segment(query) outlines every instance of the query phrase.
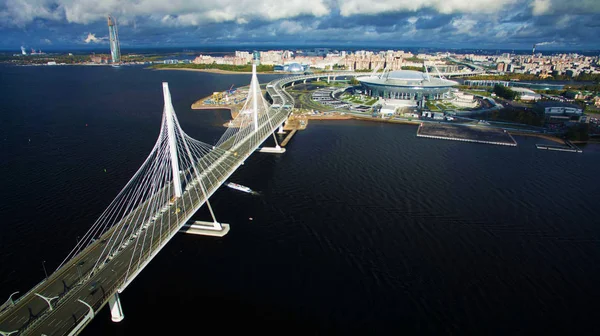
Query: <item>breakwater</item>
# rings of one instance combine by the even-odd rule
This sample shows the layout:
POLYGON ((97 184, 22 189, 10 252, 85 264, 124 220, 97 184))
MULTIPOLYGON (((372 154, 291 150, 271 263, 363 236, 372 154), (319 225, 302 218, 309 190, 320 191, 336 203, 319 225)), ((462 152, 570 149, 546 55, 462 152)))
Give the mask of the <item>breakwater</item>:
POLYGON ((421 137, 437 139, 458 141, 507 146, 517 146, 517 143, 511 135, 504 130, 498 129, 457 125, 441 124, 435 124, 421 123, 417 130, 417 137, 421 137))

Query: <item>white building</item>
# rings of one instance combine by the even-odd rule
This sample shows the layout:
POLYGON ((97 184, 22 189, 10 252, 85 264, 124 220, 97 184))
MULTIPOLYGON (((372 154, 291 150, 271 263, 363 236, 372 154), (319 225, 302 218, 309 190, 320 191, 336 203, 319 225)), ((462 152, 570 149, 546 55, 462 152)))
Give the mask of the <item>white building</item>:
POLYGON ((583 110, 580 106, 572 104, 555 102, 541 102, 537 104, 540 108, 542 108, 545 115, 583 115, 583 110))
POLYGON ((392 105, 384 104, 379 112, 382 118, 387 117, 394 115, 396 110, 396 106, 392 105))
POLYGON ((546 101, 544 102, 536 102, 536 109, 543 112, 547 122, 561 122, 565 123, 574 122, 588 122, 588 119, 583 114, 583 110, 580 106, 572 104, 566 103, 546 101))
POLYGON ((541 99, 541 95, 529 89, 520 87, 511 87, 510 89, 515 92, 517 92, 520 96, 520 100, 525 101, 537 101, 541 99))
POLYGON ((474 108, 478 106, 478 102, 475 100, 473 95, 462 92, 456 90, 452 92, 452 94, 453 98, 446 101, 456 106, 466 108, 474 108))

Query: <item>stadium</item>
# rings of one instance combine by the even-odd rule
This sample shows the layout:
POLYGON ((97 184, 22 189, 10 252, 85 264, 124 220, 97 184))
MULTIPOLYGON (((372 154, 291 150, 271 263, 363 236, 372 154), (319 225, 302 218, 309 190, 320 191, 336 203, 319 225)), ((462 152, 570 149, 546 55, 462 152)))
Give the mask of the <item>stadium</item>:
POLYGON ((409 100, 419 102, 423 100, 434 100, 448 98, 450 89, 460 83, 439 77, 431 76, 427 73, 409 70, 394 71, 384 72, 380 74, 364 77, 358 77, 357 79, 361 84, 364 91, 367 95, 374 97, 380 97, 386 99, 409 100))
POLYGON ((298 63, 289 63, 291 64, 279 65, 275 65, 274 67, 274 71, 295 72, 303 72, 307 70, 308 70, 309 66, 307 65, 302 65, 298 63))

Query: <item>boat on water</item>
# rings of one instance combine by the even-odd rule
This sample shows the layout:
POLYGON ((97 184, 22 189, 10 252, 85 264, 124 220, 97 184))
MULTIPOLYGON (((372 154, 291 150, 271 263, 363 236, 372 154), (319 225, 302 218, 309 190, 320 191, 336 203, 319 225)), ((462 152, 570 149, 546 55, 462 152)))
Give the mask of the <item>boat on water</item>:
POLYGON ((225 184, 227 187, 238 190, 244 192, 249 193, 253 193, 252 189, 251 189, 248 187, 238 184, 231 182, 229 182, 225 184))

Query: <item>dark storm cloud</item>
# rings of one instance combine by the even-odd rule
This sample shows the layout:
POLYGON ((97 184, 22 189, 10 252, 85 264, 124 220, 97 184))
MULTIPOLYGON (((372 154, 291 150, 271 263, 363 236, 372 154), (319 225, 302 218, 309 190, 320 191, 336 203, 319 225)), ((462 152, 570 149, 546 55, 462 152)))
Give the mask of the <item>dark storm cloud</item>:
MULTIPOLYGON (((341 16, 338 14, 333 14, 326 18, 319 20, 318 29, 340 28, 371 27, 392 26, 403 26, 407 24, 407 19, 415 14, 411 13, 387 13, 375 16, 371 15, 356 15, 351 18, 341 16)), ((310 18, 311 22, 315 18, 310 18)))
POLYGON ((439 28, 444 26, 450 23, 455 16, 456 15, 435 15, 433 16, 424 16, 419 18, 415 25, 416 29, 423 30, 439 28))

